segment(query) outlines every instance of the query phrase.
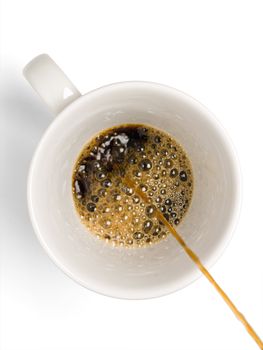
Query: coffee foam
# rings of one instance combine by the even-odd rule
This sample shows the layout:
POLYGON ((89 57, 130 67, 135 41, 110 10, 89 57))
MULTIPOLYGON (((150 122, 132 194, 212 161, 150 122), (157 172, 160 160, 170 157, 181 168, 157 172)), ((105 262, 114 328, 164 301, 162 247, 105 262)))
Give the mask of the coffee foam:
POLYGON ((72 189, 75 206, 84 225, 99 238, 117 246, 134 247, 142 247, 161 241, 170 233, 167 229, 153 214, 156 209, 160 210, 168 221, 176 226, 181 222, 191 202, 193 187, 193 178, 191 165, 186 153, 178 142, 167 133, 147 125, 136 125, 131 124, 119 126, 103 131, 92 139, 83 149, 75 164, 72 181, 72 189), (134 193, 134 188, 124 185, 123 177, 128 178, 145 193, 151 203, 145 203, 139 196, 134 193))

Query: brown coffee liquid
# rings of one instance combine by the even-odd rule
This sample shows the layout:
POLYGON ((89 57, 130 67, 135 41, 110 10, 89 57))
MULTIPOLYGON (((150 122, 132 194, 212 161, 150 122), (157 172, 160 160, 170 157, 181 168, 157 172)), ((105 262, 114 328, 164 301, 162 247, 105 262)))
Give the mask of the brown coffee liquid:
POLYGON ((132 246, 141 246, 160 241, 167 233, 171 233, 188 256, 207 279, 214 287, 259 347, 263 350, 263 342, 243 315, 215 280, 192 249, 188 246, 181 235, 177 232, 176 227, 185 214, 189 206, 192 195, 193 179, 190 162, 182 148, 171 136, 155 128, 143 125, 123 125, 102 132, 85 146, 78 159, 73 174, 72 190, 76 208, 84 224, 99 237, 117 245, 132 246))
POLYGON ((191 165, 186 153, 178 142, 170 135, 160 130, 147 125, 140 125, 128 124, 118 126, 103 131, 88 142, 83 149, 74 168, 72 184, 72 188, 75 206, 83 223, 98 237, 118 246, 133 247, 141 247, 158 242, 166 237, 169 231, 162 222, 154 214, 155 209, 159 209, 171 224, 177 226, 182 220, 191 202, 193 187, 193 177, 191 165), (123 178, 130 179, 151 200, 147 204, 135 193, 133 188, 123 182, 123 178))

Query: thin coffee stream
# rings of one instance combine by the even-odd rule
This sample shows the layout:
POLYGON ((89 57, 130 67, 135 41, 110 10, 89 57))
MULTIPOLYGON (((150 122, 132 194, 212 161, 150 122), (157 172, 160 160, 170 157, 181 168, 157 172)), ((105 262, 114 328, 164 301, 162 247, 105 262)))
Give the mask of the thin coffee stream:
POLYGON ((75 165, 72 180, 72 190, 76 209, 83 223, 99 238, 118 246, 131 247, 143 247, 160 241, 171 233, 188 256, 207 279, 214 287, 259 347, 263 350, 263 342, 252 327, 212 276, 195 253, 186 243, 181 235, 177 232, 176 228, 183 218, 191 202, 193 187, 193 176, 190 162, 181 146, 168 134, 149 126, 128 124, 116 127, 103 131, 89 142, 82 151, 75 165))
POLYGON ((75 165, 72 185, 75 205, 82 221, 97 237, 105 240, 114 245, 130 247, 141 247, 158 242, 166 237, 169 231, 165 225, 155 217, 154 212, 157 207, 168 221, 173 225, 177 226, 183 218, 190 204, 193 190, 193 177, 190 162, 185 152, 175 139, 166 133, 150 126, 129 124, 119 126, 103 131, 92 139, 83 149, 75 165), (152 203, 146 203, 135 193, 134 189, 123 182, 124 178, 129 179, 144 192, 152 203))

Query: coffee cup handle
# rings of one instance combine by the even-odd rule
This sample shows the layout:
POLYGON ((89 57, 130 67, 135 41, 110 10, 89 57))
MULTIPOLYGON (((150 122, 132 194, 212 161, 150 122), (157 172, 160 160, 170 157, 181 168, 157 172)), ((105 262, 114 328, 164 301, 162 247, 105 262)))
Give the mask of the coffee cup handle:
POLYGON ((28 63, 25 67, 23 71, 24 76, 34 89, 44 101, 53 112, 56 115, 60 113, 64 108, 76 99, 82 95, 80 93, 64 73, 52 59, 46 54, 41 54, 28 63))

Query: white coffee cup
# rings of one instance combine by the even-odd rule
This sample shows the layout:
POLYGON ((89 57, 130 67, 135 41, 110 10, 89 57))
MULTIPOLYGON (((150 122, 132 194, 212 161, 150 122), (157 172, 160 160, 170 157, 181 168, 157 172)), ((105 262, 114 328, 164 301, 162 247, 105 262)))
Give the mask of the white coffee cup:
POLYGON ((31 220, 37 236, 42 245, 52 260, 70 277, 88 289, 110 296, 131 299, 140 299, 161 296, 175 291, 189 284, 200 276, 200 272, 171 235, 162 242, 146 248, 116 248, 98 239, 82 225, 74 207, 71 189, 71 180, 74 163, 84 144, 95 134, 106 128, 125 123, 145 123, 167 131, 179 141, 188 154, 192 163, 194 178, 194 191, 191 206, 178 230, 192 249, 197 253, 204 264, 209 267, 217 260, 231 238, 240 207, 240 175, 235 153, 227 135, 212 114, 196 100, 173 88, 150 82, 123 82, 105 86, 82 96, 60 69, 48 55, 40 55, 31 61, 24 69, 24 76, 56 115, 54 121, 47 130, 41 140, 33 158, 28 179, 28 203, 31 220))

